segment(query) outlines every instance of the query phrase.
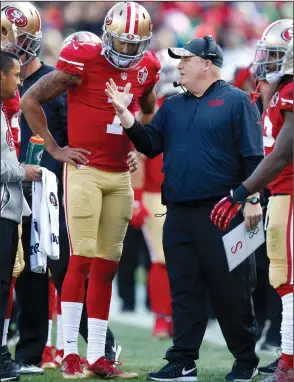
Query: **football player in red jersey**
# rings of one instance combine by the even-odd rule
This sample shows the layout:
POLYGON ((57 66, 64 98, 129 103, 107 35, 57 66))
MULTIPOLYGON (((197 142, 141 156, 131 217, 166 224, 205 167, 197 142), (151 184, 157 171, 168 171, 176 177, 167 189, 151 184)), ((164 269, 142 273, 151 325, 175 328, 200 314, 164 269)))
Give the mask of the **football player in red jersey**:
POLYGON ((65 350, 62 368, 64 378, 79 378, 83 377, 77 345, 78 330, 84 297, 84 286, 87 275, 90 271, 89 285, 87 296, 88 328, 88 350, 87 355, 88 365, 84 370, 84 376, 91 376, 119 378, 135 378, 137 374, 120 371, 115 364, 105 360, 104 353, 105 340, 111 296, 112 280, 116 273, 121 254, 124 236, 133 210, 133 192, 126 160, 131 145, 104 91, 105 78, 113 78, 122 91, 128 82, 132 82, 132 91, 129 101, 129 110, 134 113, 139 105, 144 116, 153 116, 156 98, 153 88, 157 81, 160 64, 156 56, 147 50, 152 34, 150 16, 144 7, 134 2, 120 2, 110 9, 104 21, 102 43, 94 43, 74 42, 66 46, 61 52, 56 70, 43 77, 27 91, 21 101, 21 108, 32 130, 44 138, 47 151, 57 160, 67 162, 64 171, 65 203, 70 244, 72 253, 62 291, 62 313, 65 350), (53 99, 65 90, 68 92, 68 134, 70 148, 83 148, 75 159, 68 157, 62 148, 58 147, 48 130, 41 104, 53 99))
MULTIPOLYGON (((150 270, 148 278, 148 287, 150 298, 151 308, 155 316, 155 322, 152 334, 155 338, 162 339, 168 338, 173 334, 172 323, 172 312, 170 290, 162 244, 163 226, 165 219, 166 207, 161 204, 161 186, 163 182, 163 175, 162 171, 163 163, 163 157, 160 155, 152 159, 146 158, 144 162, 145 169, 144 173, 143 202, 149 213, 143 228, 143 232, 150 252, 152 264, 150 270)), ((160 79, 155 88, 157 95, 157 106, 160 107, 166 98, 183 91, 180 87, 174 87, 172 82, 178 82, 179 78, 179 73, 177 69, 177 61, 171 60, 166 49, 163 49, 156 53, 160 61, 161 65, 160 79)))
MULTIPOLYGON (((237 189, 232 191, 231 196, 225 198, 217 204, 212 213, 212 220, 221 229, 228 226, 242 203, 246 202, 248 195, 255 191, 267 186, 271 193, 271 197, 268 208, 267 240, 267 252, 270 259, 270 281, 282 298, 282 355, 275 373, 263 382, 281 382, 293 380, 293 212, 292 208, 293 178, 293 128, 294 124, 293 113, 293 20, 285 19, 274 22, 267 27, 257 45, 255 61, 254 65, 257 69, 257 75, 260 80, 273 84, 271 98, 267 108, 263 115, 264 146, 266 157, 251 176, 237 189)), ((254 216, 249 211, 245 218, 249 227, 253 229, 263 216, 254 216)))

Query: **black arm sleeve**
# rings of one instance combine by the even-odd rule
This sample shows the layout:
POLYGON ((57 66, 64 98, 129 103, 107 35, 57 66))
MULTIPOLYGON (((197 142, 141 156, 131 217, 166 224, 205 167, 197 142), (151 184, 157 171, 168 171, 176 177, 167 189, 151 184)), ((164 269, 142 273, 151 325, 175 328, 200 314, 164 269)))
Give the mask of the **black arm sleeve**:
POLYGON ((263 139, 262 132, 261 117, 256 104, 251 105, 250 100, 247 94, 242 94, 236 101, 235 105, 236 108, 234 112, 235 119, 234 124, 234 132, 236 149, 238 150, 238 154, 244 158, 248 157, 263 156, 263 139))
POLYGON ((263 158, 263 156, 253 156, 249 157, 246 157, 242 158, 242 166, 244 170, 244 176, 246 180, 254 171, 262 160, 263 158))
POLYGON ((150 157, 150 153, 152 152, 152 145, 148 133, 140 123, 135 119, 135 121, 132 127, 128 129, 124 129, 128 137, 135 146, 138 151, 144 154, 148 157, 150 157))
MULTIPOLYGON (((245 179, 249 178, 258 166, 263 159, 263 156, 252 156, 250 157, 246 157, 242 159, 242 166, 244 170, 244 175, 245 179)), ((234 199, 238 202, 242 202, 251 194, 246 187, 242 184, 237 188, 233 192, 234 199)))
POLYGON ((125 130, 126 134, 133 143, 138 151, 146 155, 147 157, 152 158, 162 153, 164 149, 163 141, 164 131, 163 114, 164 116, 164 103, 159 109, 153 118, 151 122, 143 126, 136 120, 131 128, 125 130))

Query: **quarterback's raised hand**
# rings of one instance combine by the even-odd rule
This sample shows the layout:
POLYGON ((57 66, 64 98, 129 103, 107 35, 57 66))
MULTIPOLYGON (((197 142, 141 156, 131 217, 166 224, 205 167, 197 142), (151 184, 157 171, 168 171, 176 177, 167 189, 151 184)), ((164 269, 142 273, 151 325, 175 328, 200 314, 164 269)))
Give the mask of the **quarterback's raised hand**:
POLYGON ((222 199, 216 204, 211 213, 210 217, 212 221, 217 227, 218 229, 222 231, 226 231, 229 227, 230 224, 232 220, 237 214, 242 205, 242 204, 237 203, 233 196, 232 195, 228 195, 228 196, 222 199))
POLYGON ((106 87, 105 91, 107 95, 111 101, 116 111, 116 114, 119 116, 127 110, 127 105, 129 105, 131 83, 127 83, 123 92, 119 91, 117 86, 113 80, 114 79, 110 79, 110 81, 106 83, 106 87))

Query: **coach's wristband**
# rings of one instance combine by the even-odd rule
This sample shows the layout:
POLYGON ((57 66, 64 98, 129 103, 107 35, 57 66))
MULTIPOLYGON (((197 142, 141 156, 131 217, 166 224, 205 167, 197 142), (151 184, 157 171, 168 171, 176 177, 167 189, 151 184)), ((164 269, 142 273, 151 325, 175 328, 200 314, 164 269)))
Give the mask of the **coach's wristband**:
POLYGON ((231 191, 232 195, 232 196, 235 202, 238 203, 243 203, 245 200, 250 194, 250 193, 242 183, 237 189, 231 191))

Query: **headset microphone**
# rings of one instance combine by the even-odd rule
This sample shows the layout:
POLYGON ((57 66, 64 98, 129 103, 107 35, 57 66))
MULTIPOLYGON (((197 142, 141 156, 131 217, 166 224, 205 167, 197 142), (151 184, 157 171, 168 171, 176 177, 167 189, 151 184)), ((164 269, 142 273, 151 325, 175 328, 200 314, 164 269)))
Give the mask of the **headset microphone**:
POLYGON ((180 86, 182 85, 178 82, 174 81, 173 83, 173 87, 175 87, 175 88, 180 86))

